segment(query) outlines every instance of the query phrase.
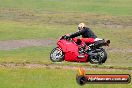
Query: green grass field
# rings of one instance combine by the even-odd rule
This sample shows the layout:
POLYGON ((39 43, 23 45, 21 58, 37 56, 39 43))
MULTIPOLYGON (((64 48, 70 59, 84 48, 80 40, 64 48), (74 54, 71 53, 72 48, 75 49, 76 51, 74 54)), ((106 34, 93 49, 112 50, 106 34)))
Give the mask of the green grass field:
MULTIPOLYGON (((25 25, 27 24, 13 22, 9 23, 3 22, 3 24, 0 24, 0 30, 1 28, 0 36, 0 40, 6 41, 11 40, 30 39, 45 39, 52 38, 56 43, 56 41, 60 36, 65 34, 71 32, 71 33, 76 31, 76 25, 50 25, 46 24, 42 25, 43 24, 37 25, 25 25), (55 35, 51 34, 54 33, 55 35)), ((122 27, 122 29, 101 28, 102 27, 92 27, 93 30, 99 37, 104 38, 110 39, 112 43, 111 44, 108 48, 107 50, 109 57, 105 65, 119 66, 124 67, 132 67, 132 61, 131 59, 132 55, 130 51, 132 47, 131 46, 131 39, 132 35, 131 34, 132 32, 130 28, 126 28, 125 31, 122 27), (127 36, 124 36, 125 35, 127 36)), ((47 47, 30 47, 11 50, 6 51, 0 50, 0 62, 20 62, 27 61, 34 62, 34 61, 46 63, 48 62, 51 63, 50 58, 49 60, 49 55, 50 51, 57 45, 53 45, 52 48, 50 45, 47 49, 47 47), (31 52, 32 51, 34 52, 31 52)))
MULTIPOLYGON (((84 22, 101 38, 106 38, 111 40, 111 46, 106 49, 108 53, 108 59, 104 65, 96 67, 104 67, 111 66, 115 68, 117 67, 122 68, 126 68, 131 69, 132 67, 132 8, 132 0, 64 0, 25 0, 27 1, 21 0, 0 0, 0 41, 18 40, 27 39, 51 39, 55 42, 60 36, 68 33, 72 33, 77 31, 77 26, 79 22, 84 22)), ((65 88, 69 87, 74 88, 79 88, 81 87, 75 83, 75 78, 77 71, 73 70, 57 69, 37 68, 39 69, 31 68, 12 68, 0 67, 0 88, 59 88, 65 88)), ((36 47, 34 46, 28 47, 9 50, 0 50, 0 64, 5 63, 28 63, 53 64, 49 58, 49 54, 51 50, 56 46, 54 45, 50 46, 40 46, 36 47)), ((132 88, 131 84, 120 84, 108 85, 106 84, 102 85, 86 85, 83 87, 98 88, 96 87, 103 88, 132 88)), ((125 71, 120 71, 91 71, 87 73, 104 73, 102 74, 108 73, 108 74, 112 73, 116 74, 120 73, 132 74, 131 72, 125 71)), ((63 65, 88 66, 84 63, 72 63, 64 62, 59 64, 63 65)))
MULTIPOLYGON (((117 88, 131 88, 132 86, 132 84, 112 84, 87 84, 83 86, 81 86, 77 84, 75 78, 76 80, 76 74, 79 72, 76 70, 70 70, 60 69, 42 68, 21 68, 17 67, 19 68, 0 68, 0 87, 3 88, 46 88, 65 88, 69 87, 74 88, 81 88, 81 87, 85 88, 89 87, 90 88, 112 88, 110 87, 117 88)), ((129 73, 126 71, 110 71, 112 72, 106 71, 97 71, 89 70, 88 69, 87 74, 112 74, 127 74, 129 73)), ((130 74, 132 75, 132 72, 128 74, 130 74)))
POLYGON ((42 10, 51 11, 69 12, 85 12, 96 13, 103 14, 120 15, 130 15, 130 17, 132 13, 131 10, 132 5, 131 7, 131 5, 132 1, 130 0, 81 0, 83 1, 77 0, 65 0, 67 1, 59 0, 38 0, 40 1, 36 0, 27 0, 26 2, 22 0, 1 0, 0 3, 1 3, 0 6, 2 8, 17 8, 28 9, 26 8, 40 11, 42 10))

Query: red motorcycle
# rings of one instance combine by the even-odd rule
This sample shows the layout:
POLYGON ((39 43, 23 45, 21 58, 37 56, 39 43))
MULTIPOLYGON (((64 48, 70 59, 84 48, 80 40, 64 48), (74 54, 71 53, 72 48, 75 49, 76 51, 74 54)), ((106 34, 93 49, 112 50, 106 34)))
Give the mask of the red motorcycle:
POLYGON ((105 63, 105 62, 107 58, 107 54, 104 48, 102 48, 102 45, 98 46, 94 46, 96 45, 93 43, 86 44, 86 43, 77 38, 71 38, 67 39, 65 38, 67 37, 63 36, 58 40, 57 45, 57 47, 52 50, 50 54, 50 60, 54 62, 60 62, 66 60, 64 61, 77 62, 89 62, 93 64, 100 64, 105 63))

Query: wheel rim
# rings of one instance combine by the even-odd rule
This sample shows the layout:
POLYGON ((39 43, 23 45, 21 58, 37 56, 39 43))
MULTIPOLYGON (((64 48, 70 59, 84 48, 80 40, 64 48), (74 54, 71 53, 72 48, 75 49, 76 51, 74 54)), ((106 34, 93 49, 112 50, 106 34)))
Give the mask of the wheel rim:
POLYGON ((102 50, 100 53, 99 51, 99 55, 102 59, 104 56, 104 52, 102 50))
POLYGON ((92 62, 96 63, 100 62, 99 61, 97 57, 95 58, 90 59, 92 60, 92 62))
POLYGON ((91 61, 95 63, 97 63, 101 62, 101 61, 104 57, 104 53, 105 52, 101 51, 97 53, 99 54, 95 57, 94 55, 91 60, 91 61))
POLYGON ((61 50, 58 48, 57 48, 52 52, 51 56, 52 60, 56 61, 63 57, 63 53, 62 50, 61 50))

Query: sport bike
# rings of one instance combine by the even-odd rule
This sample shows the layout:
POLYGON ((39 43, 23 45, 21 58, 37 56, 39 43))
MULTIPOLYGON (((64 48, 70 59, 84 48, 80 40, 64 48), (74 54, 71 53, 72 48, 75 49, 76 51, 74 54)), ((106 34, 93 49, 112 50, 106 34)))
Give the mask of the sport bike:
POLYGON ((68 39, 64 36, 62 36, 57 42, 57 47, 52 50, 50 54, 50 60, 53 62, 70 61, 68 62, 89 62, 93 64, 101 64, 105 63, 105 62, 107 58, 107 54, 104 48, 102 47, 105 45, 98 44, 100 45, 96 45, 95 42, 87 44, 79 39, 80 38, 68 38, 68 39))

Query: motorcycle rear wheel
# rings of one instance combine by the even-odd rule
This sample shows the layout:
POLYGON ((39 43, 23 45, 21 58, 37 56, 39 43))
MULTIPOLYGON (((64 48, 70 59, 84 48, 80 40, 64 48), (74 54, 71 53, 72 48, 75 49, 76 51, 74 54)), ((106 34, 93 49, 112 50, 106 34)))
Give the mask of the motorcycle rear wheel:
POLYGON ((105 63, 105 62, 107 59, 107 54, 105 50, 106 49, 101 48, 99 52, 98 51, 96 56, 92 56, 92 55, 89 57, 91 65, 92 64, 101 64, 105 63))
POLYGON ((53 49, 50 54, 50 60, 53 62, 60 62, 64 60, 64 54, 62 50, 59 48, 57 47, 53 49))

